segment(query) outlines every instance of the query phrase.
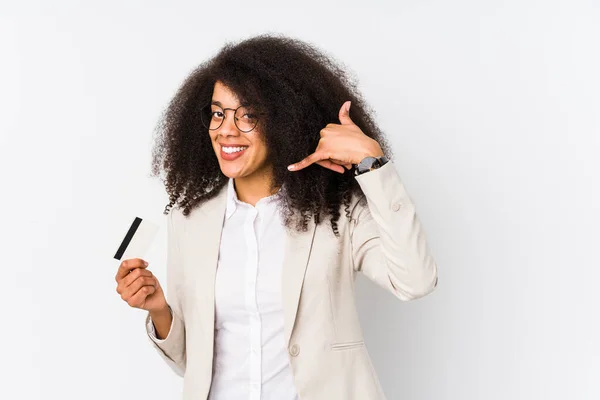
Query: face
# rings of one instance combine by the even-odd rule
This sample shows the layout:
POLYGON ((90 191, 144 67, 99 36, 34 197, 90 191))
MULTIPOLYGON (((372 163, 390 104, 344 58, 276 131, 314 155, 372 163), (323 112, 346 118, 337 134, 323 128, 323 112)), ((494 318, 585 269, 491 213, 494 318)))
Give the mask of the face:
MULTIPOLYGON (((270 166, 267 162, 267 149, 259 130, 260 126, 260 118, 258 125, 249 132, 244 132, 238 128, 234 122, 234 110, 221 110, 228 108, 235 109, 240 106, 237 96, 218 80, 213 88, 212 103, 213 118, 223 119, 221 126, 217 129, 209 131, 214 150, 218 159, 221 170, 226 177, 237 179, 255 177, 270 171, 270 166), (217 104, 221 109, 215 107, 217 104)), ((245 118, 252 115, 241 115, 238 110, 238 126, 244 129, 245 118)))

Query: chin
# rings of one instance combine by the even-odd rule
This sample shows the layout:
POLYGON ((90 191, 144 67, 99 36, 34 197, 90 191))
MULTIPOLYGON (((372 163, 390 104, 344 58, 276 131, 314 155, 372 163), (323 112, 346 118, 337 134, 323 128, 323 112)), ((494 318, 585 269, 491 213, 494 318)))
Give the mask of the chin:
POLYGON ((221 169, 221 172, 228 178, 233 178, 231 179, 239 178, 241 174, 237 172, 232 171, 228 169, 221 169))
POLYGON ((246 175, 243 171, 241 166, 227 165, 225 166, 221 165, 221 171, 226 177, 234 179, 243 177, 246 175))

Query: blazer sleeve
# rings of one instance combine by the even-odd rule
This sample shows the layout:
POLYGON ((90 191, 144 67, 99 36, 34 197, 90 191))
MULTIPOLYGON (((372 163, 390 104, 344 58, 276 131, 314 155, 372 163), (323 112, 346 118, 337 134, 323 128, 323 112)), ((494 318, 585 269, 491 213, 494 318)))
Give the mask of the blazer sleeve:
POLYGON ((166 338, 162 339, 157 339, 153 322, 148 312, 146 320, 146 330, 149 338, 153 346, 167 363, 178 375, 183 376, 185 372, 186 366, 185 325, 182 309, 181 301, 178 291, 178 282, 181 282, 181 272, 180 254, 173 222, 173 215, 176 210, 171 210, 167 217, 167 288, 166 295, 170 310, 173 318, 170 330, 166 338))
POLYGON ((406 301, 422 297, 433 291, 437 284, 437 266, 431 254, 427 240, 414 206, 394 165, 390 160, 384 166, 356 177, 364 195, 353 207, 351 213, 350 235, 354 270, 363 272, 367 277, 399 298, 406 301))

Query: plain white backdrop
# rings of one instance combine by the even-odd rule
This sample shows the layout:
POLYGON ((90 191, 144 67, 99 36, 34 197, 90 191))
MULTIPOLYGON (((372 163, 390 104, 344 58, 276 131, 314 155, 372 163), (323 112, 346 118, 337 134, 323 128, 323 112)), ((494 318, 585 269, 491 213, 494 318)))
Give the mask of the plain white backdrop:
MULTIPOLYGON (((162 210, 168 199, 159 181, 149 178, 152 132, 163 109, 187 74, 227 42, 266 32, 284 33, 314 43, 350 68, 396 152, 395 162, 417 206, 439 266, 439 286, 433 294, 416 302, 402 303, 360 278, 358 298, 367 343, 388 398, 395 400, 590 400, 600 398, 599 252, 600 248, 600 160, 600 7, 598 1, 478 1, 472 0, 304 2, 287 6, 281 1, 44 1, 0 1, 0 134, 2 286, 0 293, 0 399, 176 399, 182 383, 151 348, 144 334, 144 312, 129 308, 115 292, 114 274, 119 262, 111 257, 135 215, 164 224, 162 210)), ((154 273, 165 280, 165 232, 162 228, 147 258, 154 273)))

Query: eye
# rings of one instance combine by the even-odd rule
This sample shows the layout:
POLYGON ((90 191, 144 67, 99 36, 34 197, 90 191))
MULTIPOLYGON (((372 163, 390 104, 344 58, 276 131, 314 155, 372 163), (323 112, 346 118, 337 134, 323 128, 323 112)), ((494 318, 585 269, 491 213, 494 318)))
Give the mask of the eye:
POLYGON ((243 114, 241 118, 238 119, 254 120, 256 118, 256 114, 250 112, 246 112, 248 113, 243 114))
POLYGON ((213 111, 211 114, 213 118, 221 118, 223 117, 223 113, 220 111, 213 111))

